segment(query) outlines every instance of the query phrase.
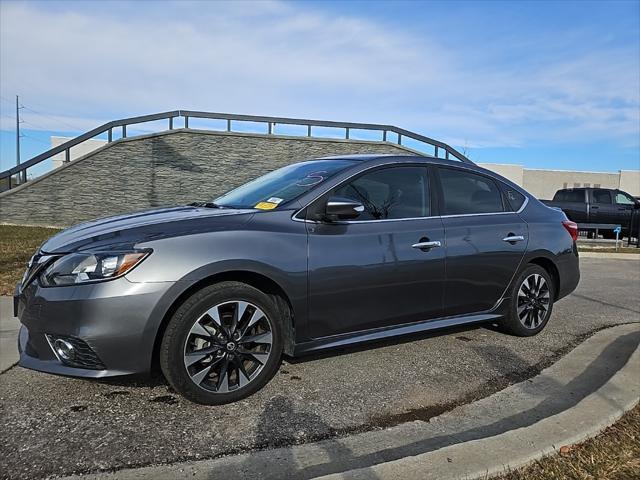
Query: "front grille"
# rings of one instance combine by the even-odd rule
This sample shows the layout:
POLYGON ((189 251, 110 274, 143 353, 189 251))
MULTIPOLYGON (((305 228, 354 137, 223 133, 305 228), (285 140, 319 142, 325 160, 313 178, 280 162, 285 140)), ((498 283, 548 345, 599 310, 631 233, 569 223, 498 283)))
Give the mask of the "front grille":
POLYGON ((50 345, 59 360, 66 365, 73 367, 97 370, 104 370, 106 367, 89 345, 81 339, 72 336, 56 335, 47 335, 50 345), (58 356, 55 351, 54 345, 55 339, 60 339, 69 343, 73 346, 75 354, 72 359, 65 359, 58 356))

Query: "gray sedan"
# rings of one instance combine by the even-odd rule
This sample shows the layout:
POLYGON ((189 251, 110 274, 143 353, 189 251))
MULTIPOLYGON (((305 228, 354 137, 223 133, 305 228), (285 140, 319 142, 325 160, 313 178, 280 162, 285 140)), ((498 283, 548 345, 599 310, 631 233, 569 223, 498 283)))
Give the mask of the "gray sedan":
POLYGON ((15 294, 15 308, 22 324, 19 342, 21 366, 49 373, 85 377, 101 377, 148 372, 158 364, 170 384, 187 398, 203 404, 221 404, 244 398, 264 386, 277 370, 283 354, 294 356, 324 349, 457 325, 491 321, 515 336, 537 335, 550 319, 553 303, 573 291, 578 283, 577 225, 504 178, 474 165, 428 157, 379 155, 326 158, 289 165, 250 182, 210 202, 124 215, 77 225, 51 238, 35 253, 15 294))

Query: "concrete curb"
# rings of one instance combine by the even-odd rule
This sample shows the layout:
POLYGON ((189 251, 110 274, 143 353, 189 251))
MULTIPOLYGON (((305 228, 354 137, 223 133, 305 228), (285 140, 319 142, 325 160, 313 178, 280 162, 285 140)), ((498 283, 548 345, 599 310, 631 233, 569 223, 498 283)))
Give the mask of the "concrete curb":
POLYGON ((603 252, 588 252, 580 251, 579 254, 580 258, 592 258, 613 259, 636 260, 640 260, 640 251, 637 253, 625 253, 603 252))
POLYGON ((481 478, 521 466, 554 452, 563 445, 576 443, 595 435, 614 422, 637 403, 640 396, 640 352, 637 348, 640 341, 640 322, 606 329, 597 333, 535 378, 511 386, 484 399, 462 406, 428 421, 414 421, 383 430, 376 430, 314 443, 253 452, 215 459, 133 469, 83 476, 66 477, 77 479, 224 479, 232 478, 289 479, 428 479, 481 478))

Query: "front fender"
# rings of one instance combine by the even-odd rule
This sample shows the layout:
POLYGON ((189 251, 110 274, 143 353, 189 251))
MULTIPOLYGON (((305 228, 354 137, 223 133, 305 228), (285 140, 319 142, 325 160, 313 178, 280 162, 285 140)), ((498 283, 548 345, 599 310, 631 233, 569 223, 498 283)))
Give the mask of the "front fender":
POLYGON ((296 335, 305 335, 307 312, 307 236, 304 223, 291 221, 290 212, 275 213, 254 216, 260 221, 251 221, 240 230, 208 232, 141 243, 140 248, 153 248, 153 253, 126 277, 130 282, 172 282, 171 286, 157 303, 145 329, 145 338, 154 341, 173 305, 198 284, 223 274, 238 274, 247 273, 261 276, 276 284, 285 294, 291 303, 296 324, 296 335))

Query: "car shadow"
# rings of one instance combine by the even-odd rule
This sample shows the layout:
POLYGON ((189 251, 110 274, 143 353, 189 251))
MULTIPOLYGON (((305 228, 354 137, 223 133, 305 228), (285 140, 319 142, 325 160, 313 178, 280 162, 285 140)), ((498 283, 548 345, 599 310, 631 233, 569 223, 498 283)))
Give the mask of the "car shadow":
MULTIPOLYGON (((286 480, 306 480, 341 470, 340 465, 350 465, 356 458, 352 451, 338 440, 317 443, 318 451, 313 458, 323 458, 323 463, 306 466, 304 457, 296 457, 295 447, 280 448, 277 438, 295 439, 307 434, 313 435, 322 432, 331 432, 331 428, 320 416, 296 407, 289 398, 279 395, 268 401, 259 418, 255 431, 255 444, 259 451, 243 455, 238 463, 223 462, 210 468, 206 473, 210 480, 219 480, 232 477, 237 479, 286 480), (284 417, 288 422, 281 422, 284 417)), ((380 478, 371 470, 360 471, 363 478, 374 480, 380 478)))

